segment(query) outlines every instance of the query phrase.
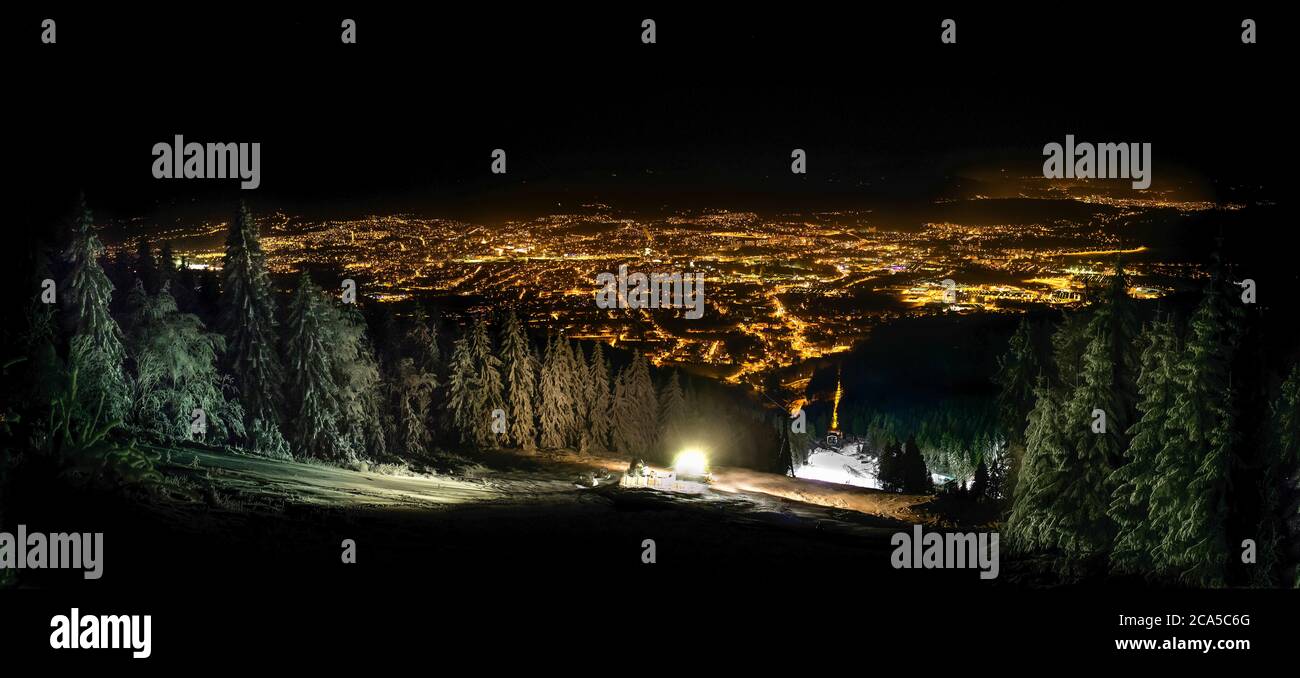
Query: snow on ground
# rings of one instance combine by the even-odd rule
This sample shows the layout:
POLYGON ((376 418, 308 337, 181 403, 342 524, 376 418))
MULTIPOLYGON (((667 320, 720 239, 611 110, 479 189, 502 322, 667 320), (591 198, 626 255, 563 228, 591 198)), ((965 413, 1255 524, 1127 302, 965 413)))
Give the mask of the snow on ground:
MULTIPOLYGON (((617 489, 618 478, 627 467, 627 461, 609 457, 568 452, 522 453, 501 450, 496 456, 515 459, 516 463, 467 475, 449 476, 395 476, 372 472, 361 472, 319 464, 275 460, 209 451, 177 451, 164 466, 169 474, 189 477, 193 481, 214 486, 241 505, 256 506, 264 500, 285 500, 293 503, 326 506, 428 510, 467 505, 581 502, 588 492, 617 489), (583 468, 588 480, 575 482, 583 468), (593 483, 590 478, 594 468, 599 479, 593 483)), ((870 462, 855 454, 856 446, 837 454, 824 449, 824 468, 833 471, 835 462, 854 465, 854 472, 842 472, 856 483, 835 483, 811 476, 792 477, 732 467, 714 467, 712 489, 698 500, 725 504, 742 499, 759 506, 771 503, 767 498, 829 508, 854 511, 907 522, 929 522, 932 517, 919 507, 930 497, 889 493, 875 489, 870 462)))
POLYGON ((838 449, 818 447, 810 454, 806 463, 795 470, 795 477, 800 478, 877 489, 881 487, 876 475, 876 460, 865 453, 860 442, 851 442, 838 449))

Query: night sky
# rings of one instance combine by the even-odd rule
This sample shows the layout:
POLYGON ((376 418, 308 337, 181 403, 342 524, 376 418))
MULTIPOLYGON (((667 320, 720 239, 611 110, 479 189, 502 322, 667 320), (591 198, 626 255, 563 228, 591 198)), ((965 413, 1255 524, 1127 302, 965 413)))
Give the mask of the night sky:
POLYGON ((338 15, 304 16, 69 17, 60 21, 57 47, 38 44, 39 15, 27 20, 18 77, 26 92, 9 140, 20 149, 38 222, 64 213, 78 189, 108 218, 144 217, 172 203, 249 201, 257 208, 397 210, 411 208, 494 217, 595 200, 631 207, 819 208, 934 199, 965 169, 1003 164, 1035 169, 1043 144, 1071 134, 1096 141, 1152 141, 1157 165, 1188 167, 1216 182, 1225 200, 1273 192, 1275 133, 1283 114, 1278 41, 1241 46, 1238 15, 1119 19, 948 13, 850 13, 793 19, 778 12, 736 8, 720 13, 641 11, 512 14, 508 28, 496 13, 409 15, 398 19, 358 15, 359 44, 341 45, 338 15), (240 192, 232 182, 154 180, 150 173, 152 144, 180 133, 194 141, 261 141, 262 188, 240 192), (950 15, 958 20, 958 45, 939 44, 939 20, 950 15), (489 174, 490 150, 507 149, 509 175, 489 174), (809 175, 789 173, 791 148, 809 152, 809 175), (642 15, 658 21, 658 44, 639 43, 642 15))

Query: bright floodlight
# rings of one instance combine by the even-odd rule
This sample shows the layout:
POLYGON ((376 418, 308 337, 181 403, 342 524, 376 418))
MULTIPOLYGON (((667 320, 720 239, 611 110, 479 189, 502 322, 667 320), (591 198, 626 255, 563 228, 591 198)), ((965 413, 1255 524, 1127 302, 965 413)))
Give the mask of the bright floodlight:
POLYGON ((702 475, 706 472, 707 464, 707 459, 704 453, 697 449, 687 449, 679 453, 674 462, 674 468, 679 475, 702 475))

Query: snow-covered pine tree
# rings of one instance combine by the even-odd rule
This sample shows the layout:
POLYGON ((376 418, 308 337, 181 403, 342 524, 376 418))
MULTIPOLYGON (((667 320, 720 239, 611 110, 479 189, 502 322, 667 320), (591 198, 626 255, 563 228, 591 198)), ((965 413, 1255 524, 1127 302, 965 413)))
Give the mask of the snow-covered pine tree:
POLYGON ((1050 483, 1058 477, 1055 471, 1064 460, 1065 454, 1060 420, 1061 410, 1059 399, 1045 375, 1039 375, 1035 388, 1035 407, 1027 416, 1028 424, 1025 434, 1026 451, 1015 488, 1012 509, 1005 526, 1008 544, 1014 550, 1022 553, 1048 550, 1057 543, 1054 531, 1055 517, 1053 511, 1056 490, 1050 483))
POLYGON ((1115 376, 1104 313, 1098 313, 1090 327, 1092 338, 1085 352, 1080 380, 1064 407, 1064 455, 1062 463, 1050 470, 1046 483, 1054 488, 1052 508, 1056 546, 1067 557, 1078 560, 1094 557, 1107 551, 1112 543, 1114 528, 1108 515, 1110 459, 1122 457, 1124 447, 1121 439, 1124 420, 1118 394, 1114 388, 1115 376), (1094 416, 1096 409, 1104 412, 1104 433, 1093 430, 1102 421, 1094 416))
MULTIPOLYGON (((1273 426, 1277 442, 1277 453, 1275 457, 1275 468, 1268 481, 1278 489, 1274 497, 1274 506, 1280 515, 1282 526, 1280 531, 1285 535, 1277 550, 1300 555, 1300 364, 1295 364, 1283 384, 1278 399, 1272 409, 1273 426)), ((1300 589, 1300 565, 1293 560, 1283 564, 1293 569, 1293 586, 1300 589)))
POLYGON ((1232 406, 1232 386, 1229 368, 1236 343, 1235 315, 1241 310, 1230 304, 1224 280, 1216 273, 1207 286, 1204 297, 1190 320, 1189 333, 1174 379, 1174 401, 1167 420, 1168 440, 1155 461, 1160 476, 1151 492, 1151 529, 1163 539, 1153 555, 1156 570, 1168 576, 1175 576, 1191 584, 1209 587, 1223 585, 1228 552, 1226 533, 1226 486, 1235 434, 1232 406))
POLYGON ((1037 376, 1043 373, 1045 367, 1041 358, 1035 335, 1035 329, 1028 318, 1022 318, 1016 330, 1010 339, 1006 353, 999 357, 994 381, 1000 388, 997 400, 999 416, 1005 434, 1009 440, 1022 447, 1026 416, 1035 404, 1034 391, 1037 376))
POLYGON ((574 341, 571 346, 570 362, 568 372, 571 378, 571 391, 574 395, 575 416, 573 437, 576 448, 582 455, 590 452, 592 441, 590 431, 590 422, 591 408, 590 403, 585 397, 588 392, 590 375, 587 369, 587 360, 581 345, 574 341))
POLYGON ((658 420, 661 457, 667 458, 687 442, 682 438, 685 434, 686 406, 684 393, 681 387, 678 372, 674 369, 660 391, 658 402, 658 420))
POLYGON ((332 313, 322 290, 314 284, 304 269, 299 278, 298 285, 290 302, 287 323, 286 353, 289 376, 288 390, 293 424, 292 443, 298 455, 343 462, 353 461, 352 451, 340 434, 338 421, 339 405, 337 398, 339 391, 333 368, 334 346, 330 345, 332 313))
POLYGON ((387 453, 385 431, 389 426, 382 405, 381 377, 375 350, 369 338, 365 319, 355 305, 341 303, 321 293, 322 310, 325 314, 334 383, 338 389, 335 400, 338 408, 336 419, 339 433, 351 456, 358 458, 376 459, 387 453))
POLYGON ((540 443, 543 448, 563 448, 576 424, 576 411, 575 394, 569 391, 572 381, 567 371, 570 367, 570 357, 567 347, 567 340, 556 334, 550 338, 543 362, 539 389, 540 399, 539 417, 540 443))
POLYGON ((1066 396, 1061 399, 1065 400, 1077 384, 1083 369, 1083 358, 1092 335, 1088 331, 1090 316, 1088 312, 1067 312, 1051 336, 1053 375, 1053 386, 1063 389, 1066 396))
POLYGON ((623 431, 632 429, 630 424, 625 426, 620 423, 625 419, 635 415, 629 412, 635 409, 631 402, 628 392, 628 374, 630 370, 630 366, 618 371, 613 380, 611 392, 611 428, 610 432, 611 450, 624 457, 635 458, 630 444, 631 436, 623 431))
POLYGON ((609 381, 609 366, 603 354, 602 344, 597 343, 593 349, 588 367, 587 393, 585 399, 588 403, 589 419, 589 437, 591 448, 595 453, 604 452, 609 449, 613 415, 612 400, 609 381))
POLYGON ((471 348, 471 328, 464 328, 460 336, 454 343, 449 370, 447 396, 447 407, 450 413, 450 428, 456 432, 462 442, 471 442, 473 438, 473 427, 477 417, 475 399, 478 388, 478 371, 473 362, 471 348))
MULTIPOLYGON (((234 379, 245 414, 245 427, 248 432, 250 449, 260 454, 279 456, 287 454, 287 444, 281 433, 279 404, 282 397, 283 371, 277 349, 275 304, 258 230, 246 205, 242 204, 231 224, 225 244, 222 272, 222 291, 218 301, 220 327, 227 340, 226 364, 234 379)), ((205 276, 200 297, 210 299, 216 294, 215 278, 205 276)))
POLYGON ((208 332, 196 315, 179 312, 166 282, 153 296, 146 294, 142 281, 137 281, 127 300, 131 319, 128 337, 128 352, 135 367, 135 385, 131 420, 139 428, 153 435, 172 440, 192 440, 197 437, 191 429, 195 410, 201 410, 205 426, 200 439, 210 442, 224 442, 243 438, 243 413, 237 402, 226 398, 230 377, 218 374, 216 361, 224 346, 224 338, 219 334, 208 332))
POLYGON ((1173 404, 1173 380, 1179 353, 1178 341, 1172 319, 1158 317, 1140 336, 1139 343, 1142 347, 1137 385, 1140 398, 1137 408, 1139 419, 1129 430, 1130 441, 1125 456, 1127 462, 1115 471, 1111 483, 1114 488, 1108 512, 1117 529, 1110 559, 1112 570, 1124 573, 1149 574, 1152 570, 1151 554, 1160 540, 1159 535, 1153 531, 1149 516, 1151 492, 1158 477, 1156 458, 1167 442, 1167 420, 1173 404))
POLYGON ((433 440, 432 427, 433 401, 438 385, 437 371, 439 356, 435 330, 421 308, 417 309, 399 344, 395 367, 391 369, 390 384, 393 402, 395 436, 393 448, 409 456, 422 456, 430 451, 433 440))
POLYGON ((658 422, 658 403, 653 384, 649 376, 648 361, 639 351, 620 376, 615 388, 613 437, 617 451, 635 458, 643 458, 655 447, 658 422))
POLYGON ((534 408, 537 397, 537 362, 526 333, 516 314, 512 312, 507 315, 501 331, 500 339, 502 366, 505 376, 509 442, 520 449, 531 451, 536 448, 536 414, 534 408))
MULTIPOLYGON (((1105 341, 1113 371, 1112 376, 1112 389, 1115 393, 1115 403, 1123 428, 1120 432, 1120 439, 1126 447, 1128 439, 1127 429, 1136 418, 1136 406, 1138 398, 1137 380, 1140 370, 1140 361, 1137 338, 1141 328, 1135 303, 1128 293, 1128 278, 1123 269, 1122 261, 1117 259, 1113 274, 1109 277, 1102 304, 1090 325, 1093 331, 1105 333, 1105 341)), ((1112 465, 1117 466, 1121 461, 1121 454, 1110 458, 1112 465)))
POLYGON ((104 249, 94 230, 92 213, 85 205, 83 197, 80 207, 80 214, 73 228, 71 243, 63 256, 69 265, 67 278, 60 289, 59 299, 64 302, 72 334, 69 347, 69 368, 77 377, 80 409, 92 417, 99 411, 101 421, 120 422, 127 416, 130 405, 129 390, 124 366, 125 352, 122 341, 122 332, 109 311, 113 288, 99 261, 104 249))
POLYGON ((997 359, 997 370, 992 380, 999 388, 996 402, 1000 437, 1002 441, 994 464, 990 469, 990 488, 998 497, 1014 488, 1025 450, 1024 434, 1026 418, 1035 405, 1034 390, 1037 377, 1047 370, 1047 353, 1041 327, 1027 318, 1023 318, 1009 341, 1007 351, 997 359))
POLYGON ((492 430, 493 420, 492 413, 496 410, 505 410, 504 388, 501 371, 501 361, 494 351, 486 320, 481 318, 473 324, 469 349, 471 360, 478 373, 473 399, 476 420, 473 426, 473 439, 476 445, 482 448, 498 446, 505 438, 505 434, 499 435, 492 430))

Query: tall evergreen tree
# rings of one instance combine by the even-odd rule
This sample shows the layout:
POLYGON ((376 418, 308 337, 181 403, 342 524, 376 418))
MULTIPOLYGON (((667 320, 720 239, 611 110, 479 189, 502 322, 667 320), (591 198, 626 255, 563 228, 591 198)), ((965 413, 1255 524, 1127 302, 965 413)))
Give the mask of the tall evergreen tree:
POLYGON ((603 452, 609 450, 611 432, 613 425, 613 404, 609 380, 609 366, 604 357, 602 346, 598 342, 593 349, 588 368, 587 392, 585 399, 588 403, 589 419, 589 438, 592 450, 596 452, 603 452))
POLYGON ((1007 352, 998 358, 995 382, 1000 388, 997 401, 1000 420, 1006 436, 1010 441, 1022 445, 1026 418, 1035 405, 1034 390, 1037 377, 1045 372, 1045 366, 1037 345, 1034 328, 1028 318, 1022 318, 1009 343, 1007 352))
POLYGON ((1115 571, 1139 574, 1152 573, 1153 564, 1151 555, 1161 538, 1153 529, 1149 518, 1151 493, 1158 478, 1157 456, 1168 442, 1169 423, 1168 418, 1174 403, 1173 383, 1179 354, 1178 342, 1172 320, 1158 317, 1141 335, 1140 374, 1137 383, 1140 399, 1137 408, 1139 418, 1129 431, 1130 441, 1126 454, 1126 463, 1114 472, 1112 500, 1108 512, 1117 529, 1111 556, 1111 566, 1115 571))
MULTIPOLYGON (((219 300, 219 324, 227 340, 227 365, 234 378, 245 413, 250 448, 262 454, 283 455, 287 446, 280 431, 279 404, 283 386, 283 372, 277 349, 275 304, 257 227, 246 206, 242 204, 230 227, 226 240, 222 271, 223 290, 219 300)), ((210 276, 204 276, 202 295, 215 295, 216 281, 210 276)))
POLYGON ((1050 470, 1047 484, 1055 488, 1052 508, 1057 546, 1067 557, 1082 559, 1097 556, 1109 548, 1113 534, 1113 526, 1107 513, 1109 503, 1108 483, 1111 458, 1121 458, 1124 447, 1121 438, 1123 422, 1117 394, 1112 388, 1115 370, 1109 349, 1107 334, 1100 323, 1092 324, 1093 336, 1085 353, 1081 378, 1064 408, 1064 455, 1058 465, 1050 470), (1097 432, 1094 427, 1104 422, 1104 432, 1097 432), (1096 419, 1096 410, 1101 410, 1104 419, 1096 419))
POLYGON ((476 404, 475 400, 478 389, 478 372, 473 362, 471 347, 470 328, 465 328, 459 338, 455 341, 451 358, 448 380, 447 406, 451 415, 450 426, 457 434, 462 442, 471 442, 474 438, 473 426, 477 420, 476 404))
POLYGON ((1104 389, 1110 391, 1107 411, 1108 437, 1113 430, 1114 435, 1105 449, 1107 463, 1113 468, 1122 463, 1124 450, 1128 442, 1127 430, 1135 419, 1138 393, 1136 383, 1139 372, 1139 358, 1136 342, 1139 326, 1133 301, 1128 294, 1128 281, 1121 263, 1117 262, 1098 303, 1094 304, 1092 317, 1087 328, 1089 343, 1084 355, 1083 376, 1088 375, 1090 352, 1098 363, 1095 368, 1107 364, 1109 370, 1091 372, 1094 382, 1086 386, 1095 392, 1104 389), (1105 377, 1109 382, 1099 384, 1095 379, 1105 377))
POLYGON ((322 294, 320 296, 324 314, 333 379, 338 391, 334 400, 337 406, 336 420, 343 445, 347 447, 350 457, 372 459, 379 457, 387 452, 385 430, 390 426, 382 406, 382 389, 380 372, 375 350, 369 338, 366 322, 360 311, 353 304, 343 304, 322 294))
POLYGON ((516 314, 512 312, 506 317, 501 333, 500 344, 506 388, 507 412, 509 423, 509 443, 527 451, 536 449, 536 414, 534 409, 537 397, 537 375, 538 365, 526 333, 516 314))
POLYGON ((587 367, 587 361, 580 343, 573 342, 568 372, 571 376, 571 388, 574 395, 575 412, 574 431, 573 437, 578 450, 582 455, 591 452, 592 440, 590 429, 591 403, 586 397, 589 390, 589 383, 590 377, 587 367))
POLYGON ((1063 389, 1063 393, 1068 395, 1077 384, 1083 369, 1083 357, 1092 337, 1088 331, 1090 312, 1071 312, 1066 313, 1051 337, 1053 373, 1053 386, 1063 389))
POLYGON ((1025 316, 1010 339, 1006 353, 999 357, 993 381, 999 388, 996 405, 999 427, 1004 446, 999 449, 992 472, 990 489, 998 496, 1007 488, 1014 488, 1025 453, 1024 435, 1026 418, 1035 405, 1034 391, 1037 377, 1048 372, 1044 343, 1039 337, 1041 330, 1025 316))
POLYGON ((1284 540, 1280 538, 1279 551, 1289 551, 1291 558, 1289 565, 1293 570, 1293 586, 1300 589, 1300 563, 1295 562, 1300 556, 1300 362, 1293 368, 1282 386, 1280 394, 1272 410, 1273 426, 1277 442, 1274 469, 1267 480, 1276 492, 1270 494, 1270 508, 1278 513, 1283 524, 1278 530, 1289 537, 1284 540))
POLYGON ((409 456, 422 456, 431 450, 433 439, 431 423, 433 402, 438 383, 438 350, 435 330, 421 309, 417 309, 415 316, 406 330, 397 350, 396 364, 390 377, 390 386, 393 402, 395 432, 393 449, 399 450, 409 456))
POLYGON ((667 458, 687 442, 682 438, 685 434, 686 406, 684 394, 680 384, 678 372, 673 370, 668 380, 660 391, 658 406, 659 437, 661 448, 661 457, 667 458))
POLYGON ((1015 489, 1012 510, 1006 522, 1008 545, 1020 553, 1046 550, 1056 546, 1054 506, 1056 488, 1051 484, 1060 477, 1056 472, 1066 455, 1061 426, 1061 407, 1056 393, 1045 376, 1040 375, 1035 386, 1035 406, 1028 416, 1028 424, 1025 435, 1026 451, 1015 489))
POLYGON ((1235 437, 1231 394, 1232 386, 1228 368, 1236 342, 1235 313, 1240 310, 1230 305, 1222 279, 1216 274, 1208 285, 1204 297, 1190 321, 1189 334, 1174 380, 1174 402, 1168 417, 1169 440, 1156 458, 1160 476, 1151 494, 1151 528, 1163 538, 1154 554, 1155 566, 1161 572, 1200 586, 1222 586, 1228 551, 1225 529, 1227 509, 1225 498, 1231 452, 1235 437))
POLYGON ((637 353, 619 378, 615 388, 613 440, 617 451, 635 458, 643 458, 654 448, 657 428, 657 397, 649 375, 648 362, 643 354, 637 353))
POLYGON ((351 452, 339 432, 339 405, 337 401, 338 388, 333 367, 329 303, 321 289, 313 283, 304 270, 289 306, 286 347, 290 375, 288 389, 293 425, 292 442, 298 454, 334 461, 353 461, 351 452))
POLYGON ((122 332, 109 312, 113 288, 99 261, 104 249, 94 231, 92 212, 85 206, 83 198, 70 245, 63 256, 70 266, 58 297, 64 301, 72 333, 69 349, 69 368, 77 375, 79 400, 83 411, 91 414, 99 412, 101 421, 122 421, 127 414, 130 404, 129 391, 124 366, 125 352, 122 341, 122 332))
POLYGON ((570 391, 572 380, 568 372, 571 367, 567 341, 559 335, 553 335, 550 339, 542 365, 540 385, 540 402, 539 417, 541 446, 547 448, 563 448, 576 425, 576 409, 575 394, 570 391))
POLYGON ((493 412, 497 410, 505 411, 504 387, 501 372, 501 361, 494 351, 486 320, 480 318, 473 325, 470 344, 470 358, 478 373, 473 399, 476 421, 473 427, 473 438, 477 446, 485 448, 496 444, 505 437, 493 431, 493 412))

